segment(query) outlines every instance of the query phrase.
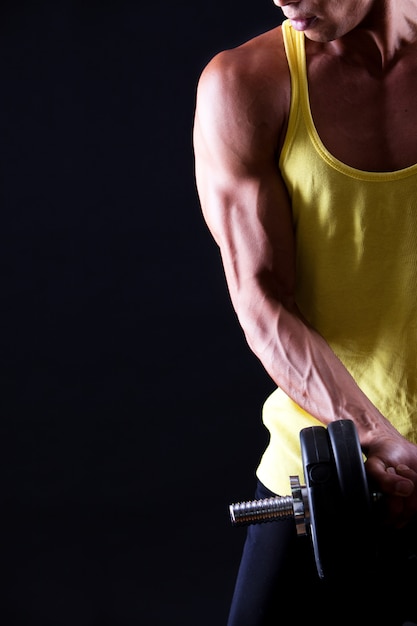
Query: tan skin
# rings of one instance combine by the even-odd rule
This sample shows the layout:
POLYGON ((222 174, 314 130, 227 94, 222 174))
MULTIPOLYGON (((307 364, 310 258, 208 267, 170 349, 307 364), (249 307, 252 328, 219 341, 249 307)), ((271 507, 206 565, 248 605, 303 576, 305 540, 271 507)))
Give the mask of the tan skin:
MULTIPOLYGON (((363 450, 367 454, 366 471, 387 498, 389 523, 399 527, 417 517, 417 447, 403 438, 367 398, 321 336, 302 318, 294 300, 295 266, 291 206, 277 163, 287 126, 290 98, 290 78, 279 26, 235 49, 219 53, 203 71, 198 88, 194 135, 197 186, 205 219, 220 249, 231 298, 249 345, 277 385, 302 407, 326 425, 337 419, 350 419, 355 422, 363 450)), ((287 2, 276 0, 287 18, 310 18, 303 27, 306 37, 306 51, 312 113, 320 138, 333 155, 350 166, 369 171, 392 171, 417 163, 417 144, 415 132, 417 125, 417 0, 304 0, 287 2)))

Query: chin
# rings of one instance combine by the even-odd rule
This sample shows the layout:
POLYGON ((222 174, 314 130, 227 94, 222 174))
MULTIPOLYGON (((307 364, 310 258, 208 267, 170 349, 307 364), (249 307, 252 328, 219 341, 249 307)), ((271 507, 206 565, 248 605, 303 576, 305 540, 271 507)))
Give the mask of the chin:
POLYGON ((308 29, 305 32, 305 36, 310 40, 319 43, 328 43, 337 39, 343 35, 335 29, 320 27, 308 29))

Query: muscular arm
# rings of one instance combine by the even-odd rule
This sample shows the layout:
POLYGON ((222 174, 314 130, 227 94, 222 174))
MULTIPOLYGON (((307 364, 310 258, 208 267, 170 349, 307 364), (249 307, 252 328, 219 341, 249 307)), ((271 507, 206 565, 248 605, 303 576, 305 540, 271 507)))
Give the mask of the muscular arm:
MULTIPOLYGON (((294 299, 295 268, 294 241, 290 202, 276 163, 277 150, 285 125, 287 98, 276 99, 277 83, 268 77, 268 71, 259 72, 245 53, 238 50, 221 54, 212 61, 203 73, 198 90, 194 137, 197 185, 204 216, 211 232, 220 249, 231 299, 250 347, 260 360, 272 379, 299 405, 325 424, 337 419, 352 419, 357 427, 362 446, 367 453, 383 440, 394 442, 394 449, 407 443, 367 398, 321 336, 307 324, 298 311, 294 299)), ((407 455, 384 454, 384 457, 374 471, 385 490, 394 492, 401 479, 398 473, 386 472, 386 467, 406 462, 407 455)))

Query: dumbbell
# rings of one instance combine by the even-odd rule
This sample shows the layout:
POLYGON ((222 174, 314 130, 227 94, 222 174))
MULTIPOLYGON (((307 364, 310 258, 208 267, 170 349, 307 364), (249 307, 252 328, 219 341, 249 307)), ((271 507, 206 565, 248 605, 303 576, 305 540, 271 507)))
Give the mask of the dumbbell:
POLYGON ((299 477, 290 476, 291 496, 276 497, 232 504, 229 508, 231 520, 234 526, 275 521, 294 518, 297 535, 310 535, 312 542, 318 577, 335 579, 345 576, 347 571, 372 560, 375 553, 371 530, 373 502, 380 500, 380 494, 370 493, 360 445, 354 422, 350 420, 337 420, 326 427, 314 426, 301 430, 300 439, 305 485, 301 485, 299 477))

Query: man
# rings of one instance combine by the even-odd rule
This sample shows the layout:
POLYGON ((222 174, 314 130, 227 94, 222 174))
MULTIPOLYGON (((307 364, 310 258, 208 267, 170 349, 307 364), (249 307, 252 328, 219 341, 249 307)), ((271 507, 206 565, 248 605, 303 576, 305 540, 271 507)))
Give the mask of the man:
MULTIPOLYGON (((385 497, 384 523, 395 547, 398 536, 413 542, 417 505, 417 106, 417 0, 274 0, 287 19, 278 27, 235 48, 216 55, 202 73, 198 88, 194 138, 197 182, 203 213, 221 253, 231 298, 249 345, 278 387, 265 404, 263 416, 271 440, 258 468, 259 495, 289 493, 288 475, 302 475, 298 441, 301 428, 342 419, 354 420, 365 457, 367 475, 385 497)), ((337 615, 324 609, 329 587, 318 584, 304 554, 307 547, 293 539, 293 531, 287 523, 271 523, 249 529, 229 619, 232 626, 267 624, 290 623, 352 623, 360 609, 362 618, 353 623, 398 624, 417 619, 413 588, 417 580, 414 553, 396 561, 395 548, 384 562, 387 570, 380 577, 363 562, 343 589, 332 589, 337 615), (307 599, 283 612, 283 605, 296 602, 298 597, 307 599)))

